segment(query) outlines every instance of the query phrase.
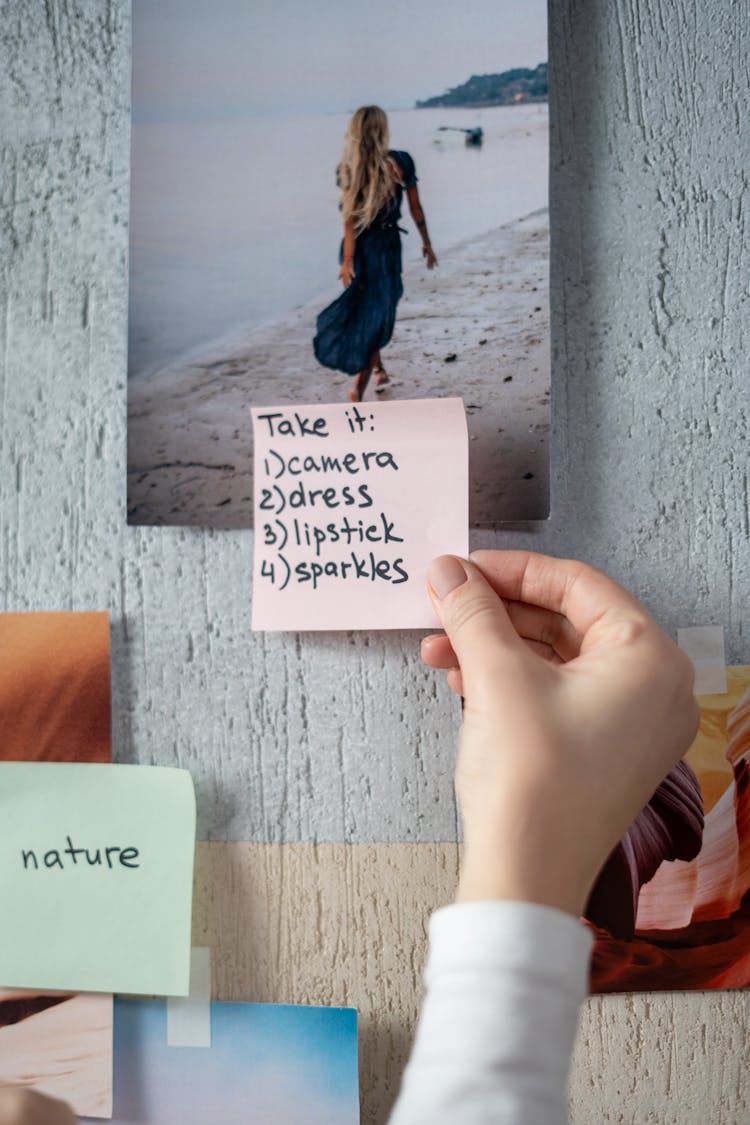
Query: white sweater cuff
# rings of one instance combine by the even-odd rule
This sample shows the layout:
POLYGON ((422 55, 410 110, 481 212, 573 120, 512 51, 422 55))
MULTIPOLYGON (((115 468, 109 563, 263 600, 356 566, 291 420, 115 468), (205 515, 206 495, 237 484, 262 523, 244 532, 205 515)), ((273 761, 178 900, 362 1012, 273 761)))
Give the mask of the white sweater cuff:
POLYGON ((427 990, 415 1044, 391 1125, 498 1122, 508 1125, 561 1125, 567 1118, 567 1079, 579 1008, 585 996, 592 936, 577 919, 548 906, 506 901, 460 903, 437 911, 430 920, 430 951, 425 977, 427 990))
POLYGON ((551 907, 525 902, 492 900, 457 903, 434 911, 429 922, 430 953, 426 972, 426 984, 432 974, 459 969, 529 973, 571 992, 579 1004, 587 993, 589 960, 593 941, 591 931, 572 915, 551 907))

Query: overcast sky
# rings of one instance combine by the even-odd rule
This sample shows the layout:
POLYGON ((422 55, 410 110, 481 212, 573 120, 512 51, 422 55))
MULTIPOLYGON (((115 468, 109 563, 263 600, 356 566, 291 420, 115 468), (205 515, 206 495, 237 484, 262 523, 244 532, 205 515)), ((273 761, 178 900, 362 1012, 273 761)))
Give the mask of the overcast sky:
POLYGON ((547 0, 302 0, 133 0, 133 107, 135 120, 182 119, 241 116, 249 113, 340 112, 374 101, 389 109, 406 107, 467 80, 472 74, 495 73, 518 66, 530 68, 547 59, 547 0))

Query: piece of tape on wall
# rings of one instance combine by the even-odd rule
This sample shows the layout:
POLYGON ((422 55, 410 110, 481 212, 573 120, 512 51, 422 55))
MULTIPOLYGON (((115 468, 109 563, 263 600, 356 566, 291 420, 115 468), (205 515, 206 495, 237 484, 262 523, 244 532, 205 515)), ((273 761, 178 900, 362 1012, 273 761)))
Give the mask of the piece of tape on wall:
POLYGON ((190 993, 188 997, 173 997, 167 999, 167 1044, 171 1047, 211 1047, 211 968, 210 949, 203 947, 193 947, 191 953, 190 993))
POLYGON ((678 629, 678 645, 691 659, 695 668, 695 682, 694 695, 724 694, 728 691, 725 662, 724 629, 720 626, 697 626, 678 629))

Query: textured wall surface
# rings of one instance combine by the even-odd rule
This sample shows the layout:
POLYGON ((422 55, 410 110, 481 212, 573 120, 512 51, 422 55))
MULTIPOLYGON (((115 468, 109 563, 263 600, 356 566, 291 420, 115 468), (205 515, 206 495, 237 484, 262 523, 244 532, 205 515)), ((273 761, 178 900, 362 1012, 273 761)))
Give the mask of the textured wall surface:
MULTIPOLYGON (((104 608, 113 616, 115 751, 119 760, 185 765, 197 779, 203 839, 251 843, 205 845, 195 924, 220 944, 219 994, 325 1000, 356 999, 367 1016, 363 1045, 363 1121, 381 1122, 395 1088, 415 1009, 426 912, 450 893, 458 822, 449 782, 458 714, 445 688, 419 666, 415 635, 252 636, 249 631, 252 534, 133 528, 125 524, 125 357, 128 178, 129 14, 126 0, 3 0, 0 9, 0 594, 3 609, 104 608), (269 916, 253 949, 241 921, 270 898, 285 906, 269 916), (236 872, 253 862, 259 868, 243 882, 236 872), (210 847, 225 855, 212 869, 210 847)), ((475 535, 475 545, 520 545, 582 557, 607 569, 644 598, 665 628, 706 622, 725 625, 730 661, 750 663, 746 605, 750 567, 748 515, 748 168, 750 164, 750 22, 745 0, 552 0, 550 27, 554 114, 552 142, 553 516, 546 524, 475 535)), ((742 993, 591 1000, 583 1014, 572 1088, 574 1122, 744 1122, 750 1117, 747 1048, 750 1005, 742 993)))

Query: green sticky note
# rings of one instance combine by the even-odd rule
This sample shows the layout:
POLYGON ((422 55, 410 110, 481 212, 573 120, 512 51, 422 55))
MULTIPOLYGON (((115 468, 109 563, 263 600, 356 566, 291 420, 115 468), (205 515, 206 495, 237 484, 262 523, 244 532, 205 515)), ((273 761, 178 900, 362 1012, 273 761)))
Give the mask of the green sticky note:
POLYGON ((0 762, 0 986, 21 988, 173 995, 185 995, 189 992, 192 895, 196 810, 192 779, 186 771, 169 768, 105 764, 0 762))

